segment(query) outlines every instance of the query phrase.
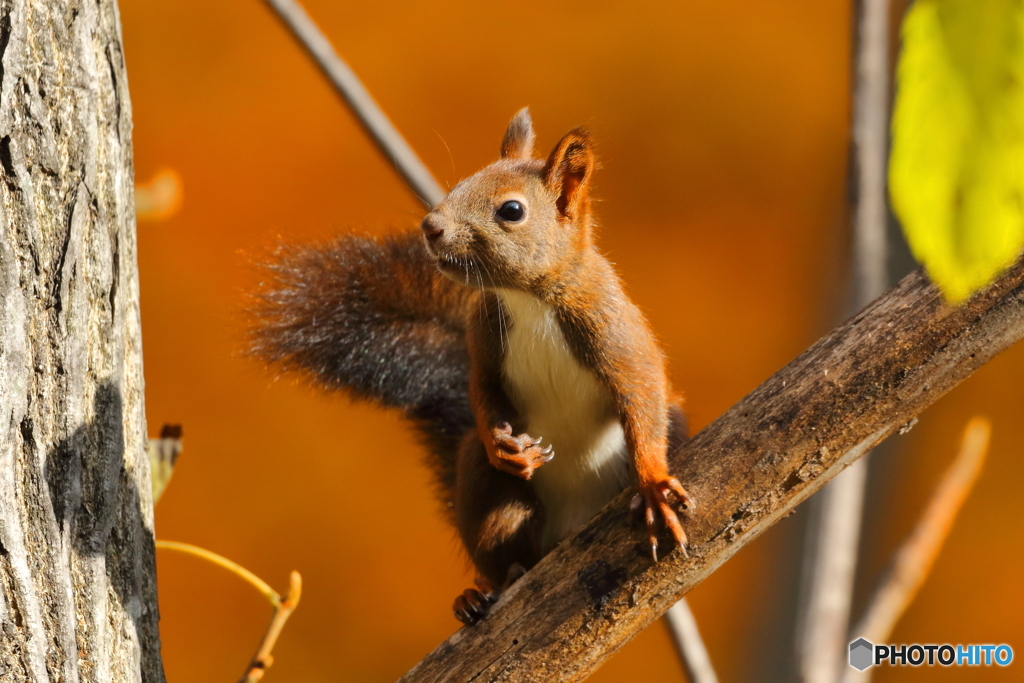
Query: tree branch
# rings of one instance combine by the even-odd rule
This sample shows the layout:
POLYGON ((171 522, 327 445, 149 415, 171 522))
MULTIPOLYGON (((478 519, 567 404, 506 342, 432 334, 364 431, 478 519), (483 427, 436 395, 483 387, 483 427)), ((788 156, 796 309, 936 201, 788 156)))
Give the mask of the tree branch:
POLYGON ((251 661, 239 683, 256 683, 261 680, 265 672, 273 663, 272 651, 285 624, 300 601, 302 583, 300 574, 293 570, 290 575, 290 584, 288 592, 284 598, 278 598, 273 617, 256 653, 251 661))
POLYGON ((204 548, 190 544, 163 540, 157 540, 155 546, 160 549, 172 550, 198 557, 229 571, 256 588, 270 603, 274 610, 274 614, 255 655, 250 661, 239 683, 256 683, 261 680, 265 672, 273 663, 272 651, 285 624, 298 605, 301 596, 302 582, 300 573, 293 570, 290 575, 290 585, 287 594, 283 597, 268 584, 252 572, 231 560, 204 548))
POLYGON ((435 206, 442 201, 446 194, 417 155, 394 126, 355 73, 339 56, 329 41, 296 0, 265 0, 306 50, 351 109, 384 156, 393 163, 397 171, 417 196, 429 207, 435 206))
MULTIPOLYGON (((974 417, 965 429, 959 454, 947 471, 912 533, 899 548, 871 600, 864 616, 851 633, 852 638, 865 638, 874 643, 887 643, 895 625, 915 596, 927 577, 952 527, 957 515, 979 475, 987 453, 992 426, 986 418, 974 417)), ((847 666, 843 676, 843 683, 865 683, 871 679, 872 672, 870 668, 862 672, 847 666)))
POLYGON ((644 547, 642 532, 632 526, 628 502, 634 491, 623 492, 584 528, 561 544, 505 593, 481 624, 462 628, 408 673, 402 681, 579 681, 738 551, 860 456, 911 419, 999 352, 1024 336, 1024 265, 1018 263, 989 288, 958 308, 947 305, 921 272, 914 273, 855 317, 830 333, 721 416, 670 458, 672 467, 700 506, 686 528, 691 541, 688 560, 677 550, 654 565, 644 547))
POLYGON ((887 188, 888 137, 890 113, 889 99, 890 77, 889 52, 889 0, 857 0, 855 4, 856 20, 855 90, 853 99, 851 191, 853 206, 853 252, 855 263, 853 300, 857 311, 885 291, 890 281, 887 272, 888 250, 886 229, 888 216, 887 188))
POLYGON ((690 683, 719 683, 695 618, 686 599, 682 598, 665 613, 665 621, 669 629, 679 659, 690 683))

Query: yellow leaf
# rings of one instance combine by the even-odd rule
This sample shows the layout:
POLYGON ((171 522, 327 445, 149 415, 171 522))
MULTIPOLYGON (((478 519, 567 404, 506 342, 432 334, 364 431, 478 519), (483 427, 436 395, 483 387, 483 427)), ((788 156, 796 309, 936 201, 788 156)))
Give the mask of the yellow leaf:
POLYGON ((1013 263, 1024 244, 1024 3, 1019 0, 917 0, 908 12, 902 28, 902 51, 897 72, 898 91, 894 109, 889 179, 892 204, 915 256, 950 301, 961 301, 996 278, 1001 271, 1013 263))

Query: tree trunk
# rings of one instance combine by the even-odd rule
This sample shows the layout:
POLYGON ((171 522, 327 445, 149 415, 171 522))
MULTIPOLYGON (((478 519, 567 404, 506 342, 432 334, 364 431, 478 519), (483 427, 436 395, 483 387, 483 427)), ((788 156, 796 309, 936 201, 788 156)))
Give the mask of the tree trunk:
POLYGON ((0 0, 0 275, 0 681, 163 681, 157 622, 152 502, 146 451, 131 144, 131 120, 117 8, 113 0, 0 0))

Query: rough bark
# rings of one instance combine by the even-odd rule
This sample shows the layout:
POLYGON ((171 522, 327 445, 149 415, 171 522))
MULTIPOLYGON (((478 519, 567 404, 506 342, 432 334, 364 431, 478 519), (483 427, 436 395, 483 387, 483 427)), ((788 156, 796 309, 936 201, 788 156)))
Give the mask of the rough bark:
POLYGON ((653 565, 641 531, 632 525, 628 505, 632 490, 619 496, 582 530, 564 542, 510 588, 480 624, 460 629, 402 679, 408 683, 426 681, 573 681, 581 679, 740 549, 876 444, 902 426, 997 353, 1024 336, 1024 264, 1019 263, 990 288, 959 308, 948 306, 920 272, 908 276, 899 285, 806 351, 693 438, 670 463, 699 506, 686 526, 691 542, 689 560, 677 551, 653 565))
POLYGON ((163 681, 158 635, 151 491, 146 450, 131 147, 131 118, 117 9, 114 0, 0 0, 0 403, 0 681, 163 681))

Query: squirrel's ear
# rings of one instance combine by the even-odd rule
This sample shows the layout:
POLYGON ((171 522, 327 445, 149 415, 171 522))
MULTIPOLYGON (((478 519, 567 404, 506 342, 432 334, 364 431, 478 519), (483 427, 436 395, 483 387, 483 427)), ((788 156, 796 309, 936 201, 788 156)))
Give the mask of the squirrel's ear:
POLYGON ((587 204, 588 183, 595 164, 595 159, 589 134, 585 130, 577 128, 565 135, 552 152, 547 162, 544 173, 546 185, 558 195, 557 206, 559 213, 574 219, 580 218, 587 204))
POLYGON ((533 131, 532 122, 527 106, 518 111, 511 121, 505 133, 501 146, 501 158, 529 159, 532 155, 533 145, 535 136, 533 131))

